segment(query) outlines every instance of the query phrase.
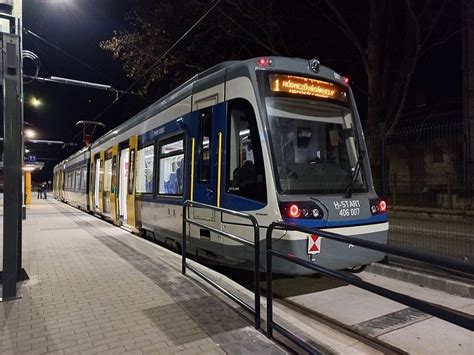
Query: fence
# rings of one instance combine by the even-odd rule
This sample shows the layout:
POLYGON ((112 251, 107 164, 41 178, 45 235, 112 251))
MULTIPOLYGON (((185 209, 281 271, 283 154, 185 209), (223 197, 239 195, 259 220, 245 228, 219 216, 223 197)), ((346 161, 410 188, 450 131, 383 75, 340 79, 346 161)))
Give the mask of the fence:
POLYGON ((371 163, 376 190, 389 202, 390 210, 389 245, 409 248, 420 251, 425 251, 441 257, 453 259, 472 264, 474 260, 474 197, 467 154, 467 139, 460 109, 442 113, 416 113, 403 117, 399 126, 392 134, 366 137, 367 143, 371 153, 371 163))
POLYGON ((257 221, 254 216, 244 213, 226 209, 192 201, 186 200, 183 205, 182 232, 182 274, 186 275, 186 269, 190 270, 205 281, 220 291, 235 302, 254 315, 254 324, 256 329, 260 328, 260 273, 260 241, 259 226, 257 221), (244 301, 213 281, 201 272, 186 262, 187 254, 187 224, 194 225, 206 230, 217 234, 229 239, 254 248, 254 281, 255 285, 254 290, 254 308, 244 301), (253 227, 254 231, 254 241, 252 242, 227 232, 209 226, 188 217, 188 209, 191 207, 201 209, 206 209, 215 212, 229 215, 249 220, 253 227))

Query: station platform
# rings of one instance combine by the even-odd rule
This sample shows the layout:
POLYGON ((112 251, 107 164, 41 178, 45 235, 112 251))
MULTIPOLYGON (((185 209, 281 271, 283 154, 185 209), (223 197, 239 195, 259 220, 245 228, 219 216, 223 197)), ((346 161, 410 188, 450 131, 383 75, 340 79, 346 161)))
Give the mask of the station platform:
POLYGON ((34 201, 27 211, 27 217, 23 224, 23 266, 31 279, 18 284, 20 299, 0 303, 0 317, 2 324, 0 340, 0 353, 102 353, 122 353, 239 354, 253 353, 264 354, 284 354, 285 350, 272 342, 254 328, 250 320, 244 317, 228 304, 188 276, 181 275, 179 255, 160 247, 97 218, 52 199, 34 201))
MULTIPOLYGON (((252 316, 190 272, 184 277, 181 273, 181 256, 169 250, 77 209, 52 199, 35 200, 27 211, 27 217, 23 224, 23 266, 31 279, 18 284, 19 299, 0 303, 0 318, 2 326, 0 337, 0 354, 32 353, 75 354, 145 354, 269 354, 304 353, 276 334, 277 344, 253 327, 252 316)), ((472 354, 474 347, 472 332, 349 285, 309 275, 305 276, 274 278, 274 319, 326 354, 472 354), (335 322, 345 325, 342 329, 335 322), (354 329, 359 335, 354 338, 354 329)), ((374 284, 474 315, 474 299, 469 295, 462 297, 364 271, 359 277, 374 284)), ((225 275, 189 260, 194 266, 234 294, 250 304, 254 293, 242 285, 248 279, 225 275)), ((265 329, 266 299, 262 297, 262 328, 265 329)), ((0 196, 0 235, 3 230, 2 202, 0 196)), ((234 274, 242 277, 243 272, 234 270, 234 274)))

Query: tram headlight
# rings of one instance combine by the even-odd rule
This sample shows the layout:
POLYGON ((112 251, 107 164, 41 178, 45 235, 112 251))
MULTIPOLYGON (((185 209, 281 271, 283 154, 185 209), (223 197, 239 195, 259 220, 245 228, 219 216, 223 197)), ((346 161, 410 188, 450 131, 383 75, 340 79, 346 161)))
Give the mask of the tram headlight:
POLYGON ((388 212, 387 211, 387 204, 385 200, 379 198, 369 199, 370 206, 370 210, 373 215, 384 213, 388 212))
POLYGON ((296 202, 281 202, 279 205, 281 213, 283 218, 298 219, 319 219, 323 218, 323 213, 319 207, 312 201, 298 201, 296 202))
POLYGON ((292 218, 299 218, 301 214, 301 211, 298 206, 299 205, 293 204, 289 207, 288 211, 288 215, 292 218))

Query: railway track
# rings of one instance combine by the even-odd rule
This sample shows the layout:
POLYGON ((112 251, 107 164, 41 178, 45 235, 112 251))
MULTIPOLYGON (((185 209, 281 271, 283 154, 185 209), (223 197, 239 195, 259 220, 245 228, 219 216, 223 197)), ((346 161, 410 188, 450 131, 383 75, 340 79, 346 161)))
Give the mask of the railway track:
MULTIPOLYGON (((346 285, 321 276, 288 277, 280 275, 274 278, 274 293, 273 298, 275 303, 286 312, 299 319, 302 323, 309 324, 315 322, 323 325, 337 332, 350 337, 384 354, 396 355, 407 354, 407 352, 397 347, 387 343, 361 329, 353 327, 317 311, 311 308, 308 308, 290 299, 292 296, 308 294, 322 291, 346 285)), ((244 271, 236 272, 234 269, 220 266, 212 266, 213 269, 227 276, 248 289, 253 291, 253 285, 248 281, 252 279, 252 272, 244 271)), ((262 296, 266 296, 266 286, 265 281, 262 281, 262 296)), ((320 349, 322 353, 331 352, 329 349, 325 349, 324 344, 321 344, 320 349)))
POLYGON ((349 336, 374 349, 383 353, 383 354, 396 355, 408 354, 407 352, 383 341, 376 337, 372 336, 330 317, 312 309, 309 309, 293 301, 278 297, 278 295, 274 295, 274 301, 285 308, 292 310, 301 315, 326 326, 338 332, 349 336))

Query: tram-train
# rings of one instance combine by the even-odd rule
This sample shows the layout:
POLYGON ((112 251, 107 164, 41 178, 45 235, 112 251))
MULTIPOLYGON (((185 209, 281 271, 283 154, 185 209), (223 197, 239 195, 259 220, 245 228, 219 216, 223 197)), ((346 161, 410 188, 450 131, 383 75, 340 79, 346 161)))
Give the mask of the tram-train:
MULTIPOLYGON (((263 254, 266 228, 277 220, 386 244, 388 231, 386 203, 378 198, 374 189, 365 141, 355 101, 347 79, 315 60, 279 57, 268 57, 221 63, 195 76, 147 108, 54 167, 54 194, 56 198, 137 232, 148 233, 160 241, 180 249, 182 234, 182 205, 186 199, 253 215, 258 221, 263 254)), ((274 248, 333 269, 357 268, 382 259, 385 254, 350 245, 294 231, 274 231, 272 240, 274 248)), ((224 262, 237 268, 253 268, 254 253, 251 248, 192 224, 188 228, 189 252, 217 263, 224 262)), ((253 241, 254 231, 249 221, 206 209, 190 208, 190 217, 211 226, 253 241)), ((289 274, 303 274, 311 271, 283 260, 274 260, 274 272, 289 274)))

